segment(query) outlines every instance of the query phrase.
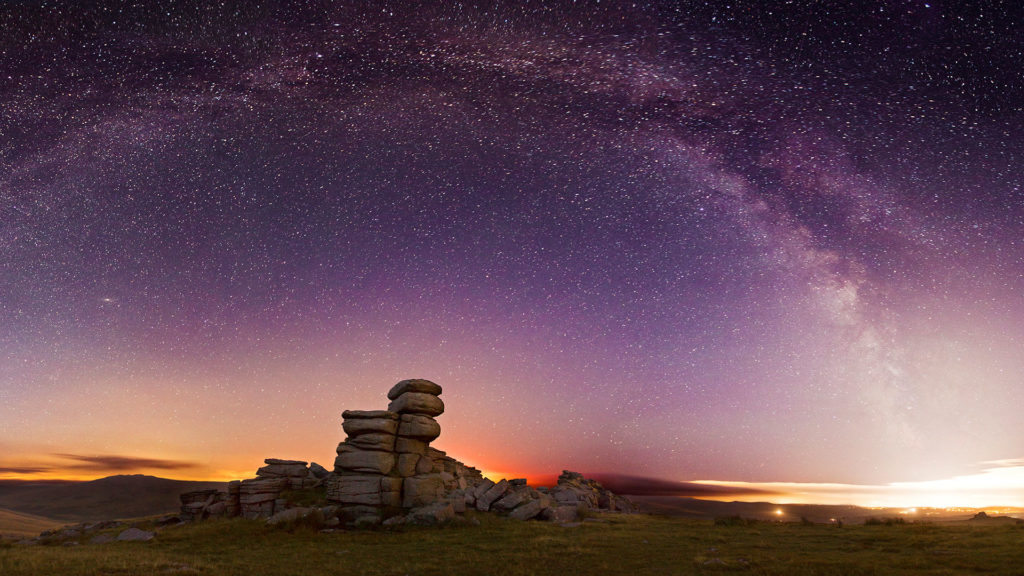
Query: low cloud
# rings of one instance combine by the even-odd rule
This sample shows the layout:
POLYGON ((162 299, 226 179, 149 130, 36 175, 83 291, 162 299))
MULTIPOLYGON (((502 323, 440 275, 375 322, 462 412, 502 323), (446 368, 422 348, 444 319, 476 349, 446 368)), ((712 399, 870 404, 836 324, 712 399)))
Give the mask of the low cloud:
POLYGON ((18 466, 0 466, 0 474, 23 474, 28 475, 48 472, 52 469, 44 467, 18 466))
POLYGON ((593 474, 592 477, 614 493, 620 494, 662 496, 708 497, 732 495, 771 494, 776 492, 760 488, 723 486, 702 484, 614 474, 593 474))
POLYGON ((197 467, 193 463, 170 460, 113 455, 101 455, 91 456, 61 453, 57 453, 52 456, 77 462, 61 467, 70 470, 109 471, 123 472, 146 468, 152 469, 173 470, 189 469, 197 467))

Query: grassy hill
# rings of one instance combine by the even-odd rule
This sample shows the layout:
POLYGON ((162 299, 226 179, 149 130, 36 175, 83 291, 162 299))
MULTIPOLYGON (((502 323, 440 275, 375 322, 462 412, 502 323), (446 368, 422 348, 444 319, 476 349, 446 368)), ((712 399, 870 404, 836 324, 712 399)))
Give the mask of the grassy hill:
POLYGON ((0 509, 0 535, 33 536, 45 530, 52 529, 62 524, 59 521, 5 509, 0 509))
POLYGON ((186 491, 212 488, 225 489, 225 483, 181 481, 141 475, 121 475, 85 482, 51 481, 0 481, 0 508, 67 522, 94 521, 121 518, 141 517, 176 511, 180 507, 179 494, 186 491))
POLYGON ((153 541, 71 546, 23 546, 0 543, 0 573, 5 576, 123 574, 202 574, 206 576, 265 574, 305 576, 324 573, 375 575, 410 574, 448 576, 487 574, 498 576, 563 575, 717 574, 731 572, 766 575, 927 575, 975 573, 1019 575, 1024 564, 1024 526, 1014 523, 978 525, 969 521, 931 524, 837 526, 796 522, 753 522, 722 525, 711 520, 675 517, 602 515, 570 528, 541 522, 520 522, 488 514, 471 514, 479 523, 443 527, 340 531, 325 534, 305 527, 288 531, 271 528, 261 521, 219 520, 162 529, 153 541))

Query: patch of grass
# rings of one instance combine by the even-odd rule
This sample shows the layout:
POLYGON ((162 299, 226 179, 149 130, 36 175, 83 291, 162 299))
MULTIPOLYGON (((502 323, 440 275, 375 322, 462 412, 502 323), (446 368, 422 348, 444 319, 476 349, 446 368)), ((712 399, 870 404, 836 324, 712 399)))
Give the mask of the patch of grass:
POLYGON ((518 522, 487 514, 470 515, 480 522, 430 528, 409 526, 323 533, 299 528, 291 532, 274 529, 259 521, 220 520, 163 529, 152 542, 118 542, 102 545, 11 547, 0 548, 0 575, 15 576, 42 574, 83 575, 200 574, 204 576, 301 575, 324 573, 375 575, 412 574, 424 576, 490 574, 497 576, 523 576, 543 574, 587 575, 692 574, 745 573, 763 575, 935 575, 980 572, 991 574, 1019 574, 1024 561, 1021 530, 1011 523, 998 526, 942 525, 836 526, 770 522, 728 522, 647 516, 604 516, 605 522, 586 522, 572 529, 542 522, 518 522))
POLYGON ((906 519, 901 517, 893 517, 881 518, 871 517, 866 519, 864 524, 867 526, 891 526, 907 524, 906 519))
POLYGON ((714 520, 714 526, 753 526, 761 523, 762 521, 752 518, 747 518, 736 515, 729 516, 717 517, 714 520))

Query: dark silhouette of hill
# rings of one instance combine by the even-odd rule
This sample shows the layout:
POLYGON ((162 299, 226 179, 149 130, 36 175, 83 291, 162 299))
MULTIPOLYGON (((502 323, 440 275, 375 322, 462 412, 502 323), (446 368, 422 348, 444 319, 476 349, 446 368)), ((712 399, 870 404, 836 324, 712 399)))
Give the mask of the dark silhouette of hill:
POLYGON ((222 490, 226 489, 226 482, 201 482, 174 480, 142 475, 119 475, 86 482, 58 481, 22 481, 18 480, 0 481, 0 508, 62 521, 80 522, 148 516, 176 511, 180 507, 179 494, 187 491, 216 488, 222 490))

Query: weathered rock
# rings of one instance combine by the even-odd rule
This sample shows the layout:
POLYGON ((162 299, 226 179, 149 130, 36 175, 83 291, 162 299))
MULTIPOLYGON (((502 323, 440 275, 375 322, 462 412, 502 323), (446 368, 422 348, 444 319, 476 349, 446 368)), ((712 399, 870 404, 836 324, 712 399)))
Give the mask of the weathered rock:
POLYGON ((495 484, 482 495, 477 497, 476 505, 476 509, 482 511, 488 511, 492 503, 502 496, 508 488, 508 481, 503 479, 495 484))
POLYGON ((403 495, 401 491, 381 491, 381 505, 386 508, 401 508, 403 505, 403 495))
POLYGON ((506 494, 494 502, 490 508, 500 511, 509 511, 514 509, 526 502, 530 500, 530 495, 528 491, 524 490, 509 490, 506 494))
POLYGON ((428 380, 420 379, 407 379, 399 382, 388 391, 387 398, 390 400, 394 400, 405 393, 410 392, 429 394, 435 396, 439 396, 442 392, 442 387, 428 380))
POLYGON ((544 509, 543 514, 544 519, 556 523, 561 523, 574 522, 579 518, 578 509, 577 505, 556 505, 544 509))
POLYGON ((443 413, 444 409, 444 405, 442 400, 436 396, 424 393, 410 392, 406 392, 394 399, 388 406, 388 410, 394 412, 402 414, 422 414, 428 416, 437 416, 443 413))
POLYGON ((457 489, 449 493, 448 500, 450 502, 455 513, 460 514, 465 512, 467 508, 466 493, 462 490, 457 489))
POLYGON ((330 472, 321 465, 315 462, 310 464, 309 470, 312 475, 316 478, 321 480, 325 478, 330 475, 330 472))
POLYGON ((556 489, 551 491, 551 494, 559 504, 572 504, 574 505, 580 501, 580 496, 578 492, 566 489, 556 489))
POLYGON ((615 510, 627 514, 633 514, 638 513, 639 510, 633 502, 624 496, 614 495, 615 510))
POLYGON ((439 437, 441 432, 440 425, 434 418, 418 414, 402 414, 397 432, 399 436, 420 440, 425 442, 429 442, 439 437))
POLYGON ((408 477, 416 475, 417 471, 417 464, 421 456, 414 454, 403 453, 398 455, 397 461, 393 473, 401 477, 408 477))
POLYGON ((385 410, 345 410, 342 414, 343 419, 348 420, 373 420, 382 419, 397 420, 399 419, 399 415, 393 412, 385 410))
POLYGON ((455 515, 452 505, 448 502, 440 501, 442 502, 435 502, 429 505, 412 509, 407 516, 406 523, 416 525, 438 525, 449 521, 453 519, 455 515))
POLYGON ((436 501, 442 498, 444 493, 442 484, 439 475, 429 474, 430 475, 416 476, 404 479, 403 486, 403 495, 402 506, 405 508, 414 508, 424 506, 436 501))
POLYGON ((478 499, 491 488, 496 484, 489 479, 485 478, 477 485, 473 492, 475 499, 478 499))
POLYGON ((527 520, 536 517, 543 510, 543 506, 541 500, 537 499, 525 503, 516 508, 509 513, 509 517, 519 520, 527 520))
POLYGON ((355 505, 342 506, 339 510, 338 517, 345 521, 346 523, 351 524, 362 518, 376 517, 379 524, 381 517, 380 508, 375 506, 355 505))
POLYGON ((435 471, 435 466, 433 461, 427 456, 423 456, 417 461, 416 470, 416 474, 427 474, 431 473, 435 471))
POLYGON ((330 501, 353 505, 381 506, 381 476, 375 475, 341 475, 332 477, 327 484, 327 497, 330 501))
POLYGON ((369 433, 349 438, 346 443, 363 449, 394 452, 396 436, 392 434, 380 433, 369 433))
POLYGON ((262 477, 296 477, 301 478, 307 476, 309 472, 306 462, 298 461, 291 461, 275 459, 265 459, 266 466, 262 467, 257 470, 257 476, 262 477))
POLYGON ((382 517, 378 514, 368 514, 356 518, 351 524, 357 528, 364 528, 379 525, 382 523, 382 517))
POLYGON ((179 499, 183 506, 196 503, 212 503, 219 491, 214 489, 204 490, 186 492, 179 495, 179 499))
POLYGON ((93 536, 89 541, 90 544, 103 544, 115 541, 115 537, 111 534, 107 533, 103 533, 93 536))
POLYGON ((370 450, 363 450, 347 444, 344 450, 339 446, 339 453, 335 461, 335 472, 350 471, 388 475, 395 465, 395 453, 370 450))
POLYGON ((239 501, 241 505, 250 504, 276 500, 278 494, 289 486, 287 478, 265 478, 263 479, 251 479, 242 481, 239 488, 239 501))
POLYGON ((266 520, 267 525, 274 526, 287 523, 294 522, 304 517, 310 512, 310 508, 300 507, 284 510, 276 513, 266 520))
POLYGON ((398 426, 398 414, 391 412, 381 410, 377 411, 344 411, 343 416, 343 429, 349 437, 355 437, 363 434, 376 433, 396 434, 398 426))
POLYGON ((397 515, 389 518, 383 521, 381 525, 388 526, 394 526, 404 524, 406 520, 406 515, 397 515))
POLYGON ((426 453, 428 447, 427 443, 417 440, 408 438, 398 437, 395 444, 395 451, 401 453, 409 453, 423 455, 426 453))
POLYGON ((287 479, 283 478, 255 478, 241 481, 239 488, 239 495, 262 493, 277 493, 287 488, 289 484, 287 479))
POLYGON ((434 504, 462 513, 467 507, 505 512, 517 518, 570 516, 568 512, 546 509, 556 501, 569 510, 595 508, 612 510, 632 508, 631 504, 576 472, 564 471, 549 496, 530 488, 523 478, 495 483, 484 478, 479 470, 464 464, 428 445, 440 435, 440 426, 433 416, 443 412, 445 406, 438 397, 440 386, 425 380, 400 381, 389 393, 389 410, 363 411, 345 411, 343 426, 348 438, 338 445, 333 473, 315 463, 308 467, 304 461, 267 459, 257 473, 258 478, 231 484, 227 493, 211 492, 182 497, 182 516, 202 518, 211 515, 239 515, 249 518, 269 517, 292 518, 301 512, 283 513, 295 505, 286 500, 284 490, 306 488, 322 484, 326 486, 328 499, 340 506, 330 517, 348 523, 375 523, 414 508, 428 508, 434 504))
POLYGON ((133 527, 120 532, 116 538, 119 541, 150 541, 155 537, 155 533, 153 532, 143 530, 133 527))
POLYGON ((395 477, 382 477, 380 482, 381 484, 381 505, 387 508, 398 508, 402 506, 402 495, 403 479, 395 477))

